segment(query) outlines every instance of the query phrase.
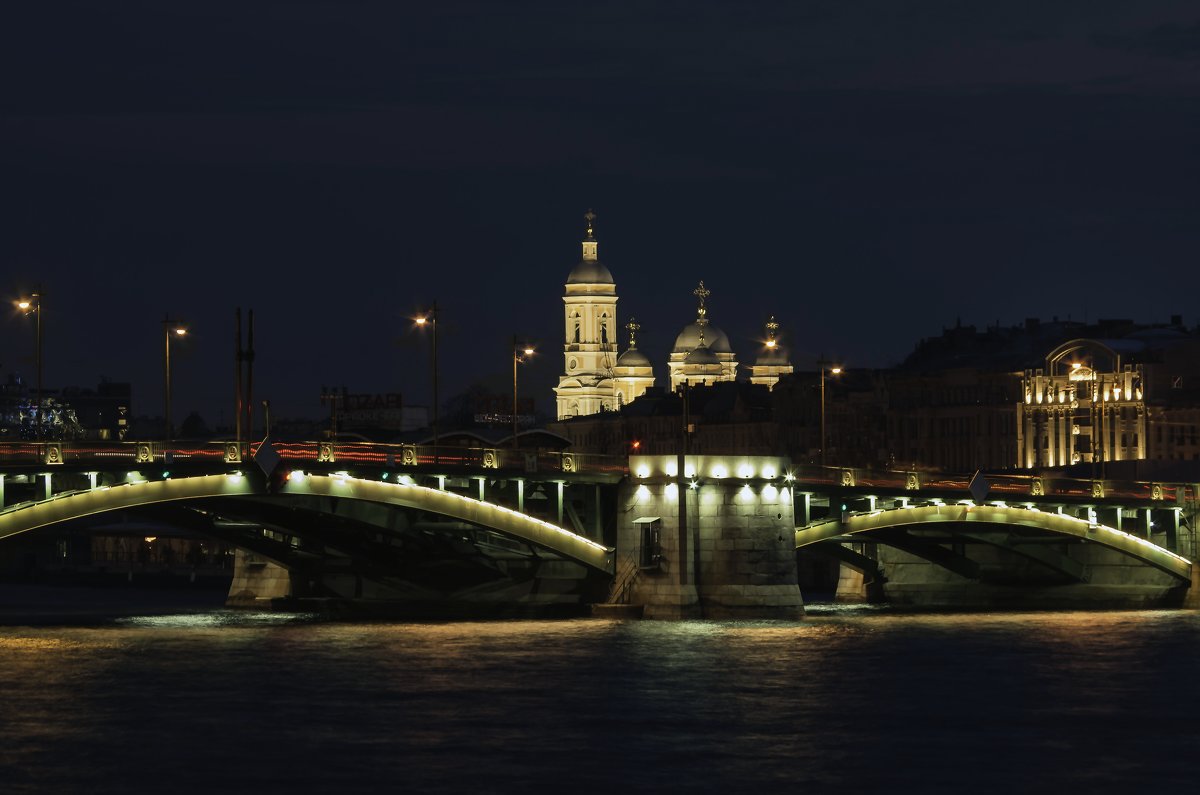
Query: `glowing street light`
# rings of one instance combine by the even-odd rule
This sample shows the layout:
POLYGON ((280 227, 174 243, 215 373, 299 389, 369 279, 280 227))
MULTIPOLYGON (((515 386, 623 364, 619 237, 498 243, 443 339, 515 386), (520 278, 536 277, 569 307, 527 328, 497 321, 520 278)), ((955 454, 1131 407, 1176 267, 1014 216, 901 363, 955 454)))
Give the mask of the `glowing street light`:
POLYGON ((36 318, 36 335, 35 350, 36 372, 36 402, 34 412, 34 428, 35 438, 40 438, 42 433, 41 422, 41 415, 43 384, 42 331, 42 301, 43 295, 39 287, 39 292, 34 292, 30 296, 21 298, 17 303, 17 307, 26 315, 34 314, 36 318))
POLYGON ((166 441, 172 441, 174 436, 171 413, 172 394, 171 389, 171 342, 173 337, 181 338, 188 333, 188 329, 182 322, 164 317, 162 322, 164 331, 164 387, 166 441))
POLYGON ((415 324, 421 328, 430 327, 432 339, 432 422, 433 444, 435 451, 435 461, 437 456, 436 449, 439 443, 438 422, 438 306, 435 300, 429 311, 414 318, 415 324))
POLYGON ((820 374, 819 380, 820 388, 820 455, 821 465, 826 466, 826 429, 825 406, 825 387, 826 373, 833 375, 840 375, 843 371, 842 366, 829 366, 835 363, 825 360, 823 356, 817 361, 820 374))
POLYGON ((519 344, 517 336, 513 335, 513 389, 512 412, 512 445, 515 450, 518 446, 517 434, 518 430, 518 364, 525 362, 534 355, 535 350, 527 344, 519 344))

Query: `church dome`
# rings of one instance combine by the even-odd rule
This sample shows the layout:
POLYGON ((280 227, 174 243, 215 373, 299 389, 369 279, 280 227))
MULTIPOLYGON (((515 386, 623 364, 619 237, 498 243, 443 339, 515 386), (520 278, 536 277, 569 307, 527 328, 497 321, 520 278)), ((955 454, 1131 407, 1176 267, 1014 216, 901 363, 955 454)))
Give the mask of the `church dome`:
POLYGON ((687 356, 684 360, 684 365, 689 366, 710 366, 715 365, 719 366, 720 362, 713 351, 707 345, 695 347, 687 356))
POLYGON ((652 365, 649 359, 640 351, 635 348, 629 348, 617 358, 616 365, 619 367, 651 367, 652 365))
MULTIPOLYGON (((692 351, 700 344, 701 332, 701 326, 694 322, 684 327, 676 339, 673 352, 678 353, 692 351)), ((728 338, 724 332, 715 326, 707 325, 703 331, 705 341, 708 347, 715 353, 732 353, 728 338)))
POLYGON ((613 278, 607 267, 597 260, 585 258, 572 270, 567 280, 567 284, 614 284, 613 278))

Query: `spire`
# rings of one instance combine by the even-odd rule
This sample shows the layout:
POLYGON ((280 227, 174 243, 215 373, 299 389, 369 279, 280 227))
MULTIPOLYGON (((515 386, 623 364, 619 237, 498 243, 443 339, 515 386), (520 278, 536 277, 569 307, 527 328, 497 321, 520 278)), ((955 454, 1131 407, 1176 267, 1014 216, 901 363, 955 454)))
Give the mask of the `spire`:
POLYGON ((584 217, 586 224, 585 237, 582 244, 583 248, 583 261, 596 261, 598 258, 598 245, 594 233, 594 222, 597 216, 593 211, 589 208, 584 217))
POLYGON ((629 321, 625 326, 626 329, 629 333, 629 349, 632 350, 636 349, 636 334, 641 328, 640 324, 636 322, 635 318, 631 317, 629 321))
POLYGON ((776 333, 780 327, 773 314, 769 319, 765 326, 767 334, 766 348, 772 349, 777 346, 776 333))
POLYGON ((708 325, 707 310, 705 303, 706 298, 711 295, 711 291, 704 287, 704 283, 701 279, 697 288, 692 292, 699 298, 699 303, 697 311, 697 325, 701 326, 701 343, 703 343, 703 326, 708 325))

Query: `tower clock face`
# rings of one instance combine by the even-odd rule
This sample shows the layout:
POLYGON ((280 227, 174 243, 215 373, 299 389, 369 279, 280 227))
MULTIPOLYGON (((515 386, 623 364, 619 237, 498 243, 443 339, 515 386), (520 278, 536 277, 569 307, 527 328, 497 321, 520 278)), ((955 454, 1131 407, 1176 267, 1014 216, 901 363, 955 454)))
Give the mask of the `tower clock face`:
POLYGON ((571 371, 575 370, 579 364, 575 358, 571 358, 568 362, 568 370, 571 371))

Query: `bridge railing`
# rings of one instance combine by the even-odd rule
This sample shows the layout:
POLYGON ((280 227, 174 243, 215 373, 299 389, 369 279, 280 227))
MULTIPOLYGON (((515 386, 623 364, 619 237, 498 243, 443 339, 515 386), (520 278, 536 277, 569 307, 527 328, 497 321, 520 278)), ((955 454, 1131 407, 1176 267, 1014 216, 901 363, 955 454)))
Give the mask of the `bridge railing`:
MULTIPOLYGON (((1178 503, 1193 502, 1200 498, 1200 484, 1072 478, 1035 473, 984 473, 988 484, 988 500, 1051 501, 1057 498, 1072 501, 1096 501, 1142 503, 1178 503)), ((791 471, 797 487, 875 489, 887 492, 926 493, 960 493, 965 500, 970 498, 970 484, 973 474, 914 471, 874 470, 851 468, 801 466, 791 471)))
MULTIPOLYGON (((293 464, 378 466, 400 470, 406 467, 447 467, 453 469, 492 469, 546 474, 622 476, 627 473, 627 460, 619 457, 544 450, 393 444, 362 442, 293 441, 272 441, 272 447, 285 461, 293 464)), ((258 451, 259 443, 226 441, 194 442, 133 441, 127 442, 57 441, 41 443, 21 442, 0 442, 0 466, 34 467, 55 465, 135 468, 140 465, 170 465, 187 462, 236 463, 238 459, 248 460, 258 451)))

